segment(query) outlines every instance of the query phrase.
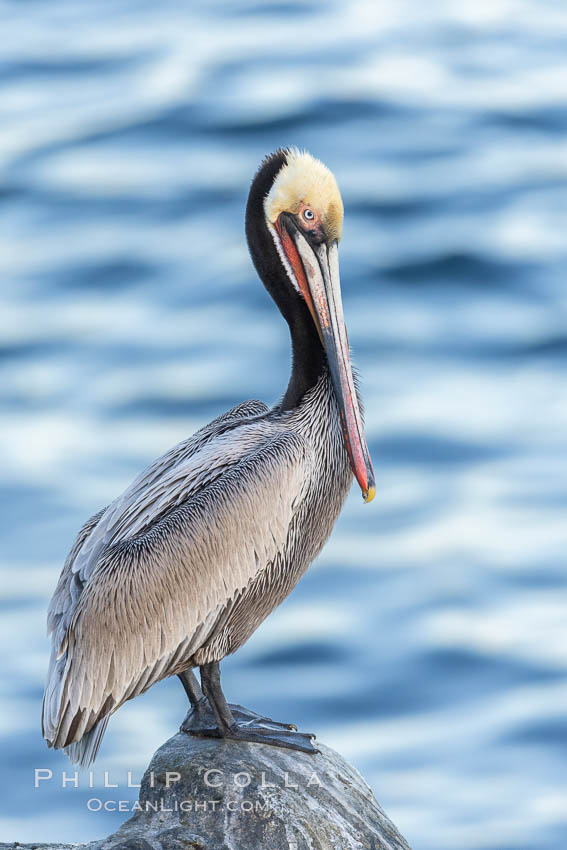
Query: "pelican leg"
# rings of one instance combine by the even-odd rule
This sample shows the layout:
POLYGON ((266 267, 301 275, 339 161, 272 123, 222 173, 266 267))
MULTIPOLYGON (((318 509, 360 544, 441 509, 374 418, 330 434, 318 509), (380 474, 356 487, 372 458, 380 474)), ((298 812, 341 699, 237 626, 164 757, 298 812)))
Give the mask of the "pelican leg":
POLYGON ((220 669, 217 661, 200 667, 203 691, 216 717, 216 726, 193 728, 189 730, 193 734, 205 737, 219 737, 265 744, 312 753, 318 752, 312 742, 314 735, 297 732, 281 724, 277 724, 237 707, 248 719, 242 723, 237 722, 225 697, 220 684, 220 669))
POLYGON ((180 731, 186 732, 190 732, 200 728, 207 728, 214 720, 214 716, 209 706, 197 679, 191 668, 178 675, 178 676, 190 701, 191 707, 180 727, 180 731))
MULTIPOLYGON (((180 727, 180 731, 192 733, 198 729, 208 728, 214 725, 216 718, 191 668, 178 675, 191 704, 191 707, 180 727)), ((235 721, 241 725, 259 723, 269 724, 279 728, 297 731, 297 727, 293 724, 284 724, 258 714, 237 704, 230 704, 229 707, 235 721)))
POLYGON ((178 676, 193 707, 200 703, 205 699, 197 678, 190 667, 180 674, 178 676))

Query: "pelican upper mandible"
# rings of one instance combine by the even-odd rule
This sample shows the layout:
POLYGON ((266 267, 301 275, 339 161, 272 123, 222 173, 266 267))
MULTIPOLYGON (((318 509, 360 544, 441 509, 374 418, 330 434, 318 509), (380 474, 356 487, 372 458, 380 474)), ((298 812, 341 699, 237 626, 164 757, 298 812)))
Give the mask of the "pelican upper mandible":
POLYGON ((179 676, 192 705, 181 729, 196 735, 237 739, 314 752, 313 737, 227 702, 220 685, 219 661, 242 646, 272 610, 283 601, 327 541, 355 476, 366 502, 374 497, 375 485, 352 368, 340 292, 338 254, 344 208, 334 175, 317 158, 296 149, 281 149, 264 159, 251 185, 246 211, 246 238, 256 270, 290 328, 293 370, 281 401, 272 408, 255 399, 235 406, 152 463, 120 496, 84 524, 65 563, 49 607, 48 622, 52 650, 43 703, 42 729, 49 746, 64 748, 72 760, 87 767, 95 758, 110 717, 121 705, 169 675, 179 676), (200 667, 201 687, 192 670, 200 667))

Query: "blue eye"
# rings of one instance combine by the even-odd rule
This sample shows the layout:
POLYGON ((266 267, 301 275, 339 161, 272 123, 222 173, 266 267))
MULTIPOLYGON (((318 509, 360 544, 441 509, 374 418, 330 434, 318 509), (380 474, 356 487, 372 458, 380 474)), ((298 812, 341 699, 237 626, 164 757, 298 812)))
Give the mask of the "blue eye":
POLYGON ((314 219, 314 214, 312 210, 308 208, 307 208, 303 211, 303 215, 306 220, 310 221, 314 219))

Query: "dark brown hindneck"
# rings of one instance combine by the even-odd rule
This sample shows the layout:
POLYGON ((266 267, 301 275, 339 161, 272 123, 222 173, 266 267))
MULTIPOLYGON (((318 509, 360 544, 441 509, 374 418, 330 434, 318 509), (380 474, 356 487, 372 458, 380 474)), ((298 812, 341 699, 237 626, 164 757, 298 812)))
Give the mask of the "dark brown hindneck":
POLYGON ((314 323, 305 302, 291 282, 279 256, 265 219, 264 201, 278 173, 286 162, 286 151, 279 150, 264 160, 253 181, 249 194, 246 212, 246 235, 250 254, 258 274, 290 328, 292 347, 292 369, 287 389, 281 403, 281 410, 296 408, 306 392, 316 384, 326 365, 326 357, 314 323))

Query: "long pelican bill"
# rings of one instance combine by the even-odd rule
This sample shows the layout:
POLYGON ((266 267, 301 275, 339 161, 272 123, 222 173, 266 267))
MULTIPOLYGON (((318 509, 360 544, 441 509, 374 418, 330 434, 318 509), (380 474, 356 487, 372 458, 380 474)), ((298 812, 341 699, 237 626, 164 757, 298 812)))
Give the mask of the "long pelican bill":
POLYGON ((365 502, 371 502, 375 495, 375 480, 373 468, 366 441, 361 413, 355 388, 341 297, 337 241, 310 242, 297 226, 290 215, 282 214, 276 226, 285 253, 318 331, 328 359, 332 381, 340 412, 344 438, 352 470, 361 489, 365 502))

